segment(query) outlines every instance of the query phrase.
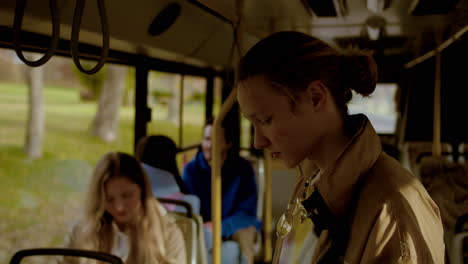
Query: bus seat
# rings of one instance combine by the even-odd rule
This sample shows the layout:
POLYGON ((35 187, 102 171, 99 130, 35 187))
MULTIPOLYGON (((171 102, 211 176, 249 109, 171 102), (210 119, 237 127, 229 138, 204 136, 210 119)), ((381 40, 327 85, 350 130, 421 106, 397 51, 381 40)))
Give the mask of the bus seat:
MULTIPOLYGON (((221 263, 224 264, 244 264, 245 262, 243 260, 239 244, 236 241, 230 240, 226 241, 221 242, 221 263)), ((212 261, 211 256, 212 258, 211 252, 210 252, 207 263, 212 263, 212 261)))
POLYGON ((451 243, 450 258, 450 263, 453 264, 464 263, 468 263, 468 212, 458 218, 455 225, 455 234, 451 243))
POLYGON ((464 142, 459 145, 459 151, 460 155, 459 160, 460 163, 468 163, 468 142, 464 142))
POLYGON ((463 232, 468 231, 468 213, 466 213, 458 218, 456 223, 455 226, 455 233, 459 233, 463 232))
MULTIPOLYGON (((190 204, 195 215, 200 213, 200 200, 196 195, 188 194, 184 194, 181 198, 180 196, 180 200, 185 201, 190 204)), ((174 210, 177 212, 182 212, 183 208, 179 206, 177 206, 174 210)))
POLYGON ((450 264, 459 264, 468 263, 468 232, 461 232, 463 233, 459 233, 454 236, 450 252, 450 264))
POLYGON ((184 201, 180 200, 175 200, 164 198, 157 198, 161 204, 172 204, 185 209, 180 212, 173 211, 168 213, 176 219, 176 222, 183 232, 184 238, 186 245, 188 264, 194 264, 192 263, 203 264, 207 264, 207 260, 205 242, 205 238, 203 228, 203 221, 201 216, 193 212, 190 204, 184 201))
MULTIPOLYGON (((141 163, 150 180, 154 196, 172 199, 186 201, 191 205, 192 209, 195 213, 200 213, 200 202, 198 197, 194 195, 189 195, 181 193, 181 191, 174 177, 170 172, 153 167, 144 163, 141 163)), ((176 205, 164 205, 170 211, 184 212, 184 208, 176 205)))
POLYGON ((153 193, 156 196, 162 197, 166 197, 175 193, 179 193, 180 189, 174 177, 170 172, 160 169, 154 167, 144 163, 141 164, 147 174, 150 181, 152 187, 153 193))
POLYGON ((201 215, 196 214, 198 215, 194 215, 194 218, 196 222, 198 238, 197 250, 198 256, 197 263, 202 264, 207 264, 208 262, 207 252, 206 247, 205 240, 205 236, 203 228, 203 220, 201 216, 201 215))
POLYGON ((243 263, 242 261, 242 257, 239 245, 237 242, 233 241, 224 241, 222 244, 221 248, 222 254, 221 259, 221 263, 226 264, 238 264, 243 263))
MULTIPOLYGON (((421 161, 423 159, 428 156, 432 153, 432 149, 433 143, 431 142, 420 141, 416 142, 408 142, 404 143, 401 153, 401 161, 404 167, 414 173, 418 170, 418 165, 421 161)), ((442 152, 448 153, 452 152, 452 146, 448 143, 442 143, 442 152)), ((450 157, 447 156, 446 159, 450 161, 450 157)))
POLYGON ((263 219, 264 203, 263 195, 265 190, 264 181, 265 183, 264 168, 264 161, 263 157, 247 156, 243 155, 242 157, 249 161, 254 171, 257 188, 258 197, 257 202, 257 218, 259 219, 263 219))
POLYGON ((419 169, 419 174, 423 184, 434 201, 438 205, 444 227, 444 235, 447 246, 448 248, 453 240, 453 238, 457 219, 468 212, 468 174, 467 165, 448 161, 443 158, 428 157, 428 158, 422 160, 419 169))
POLYGON ((186 248, 187 264, 194 264, 198 263, 198 251, 197 247, 198 239, 197 225, 196 220, 193 219, 175 212, 168 213, 174 218, 176 223, 181 230, 183 235, 186 248))
MULTIPOLYGON (((257 219, 263 220, 264 206, 265 200, 264 202, 265 184, 265 165, 263 156, 255 157, 257 156, 249 156, 245 158, 250 162, 254 170, 255 178, 257 186, 257 191, 258 195, 257 202, 257 219)), ((255 239, 254 250, 254 254, 256 258, 260 258, 259 254, 262 253, 263 240, 262 239, 262 229, 256 235, 255 239)))

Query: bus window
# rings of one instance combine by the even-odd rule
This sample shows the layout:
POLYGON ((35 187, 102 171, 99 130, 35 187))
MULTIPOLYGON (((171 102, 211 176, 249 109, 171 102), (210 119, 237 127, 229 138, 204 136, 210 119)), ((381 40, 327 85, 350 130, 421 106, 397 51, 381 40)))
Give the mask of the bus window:
MULTIPOLYGON (((100 75, 89 75, 76 71, 70 58, 55 56, 44 66, 33 68, 27 67, 18 60, 15 51, 0 49, 0 183, 0 232, 2 240, 0 244, 0 263, 7 263, 14 252, 22 248, 35 247, 61 247, 70 225, 77 219, 77 211, 83 206, 85 194, 94 165, 103 154, 111 150, 131 153, 133 148, 135 107, 133 103, 134 79, 129 78, 130 72, 135 72, 134 67, 112 64, 108 64, 101 70, 100 75), (35 135, 35 143, 30 143, 43 151, 26 152, 26 136, 29 130, 29 135, 35 135), (30 101, 29 93, 33 85, 28 81, 33 74, 31 70, 38 71, 34 73, 35 88, 41 92, 33 98, 37 101, 33 105, 30 101), (27 121, 34 118, 27 118, 30 112, 35 112, 36 123, 43 122, 43 126, 35 126, 34 133, 27 121), (43 118, 39 120, 36 115, 41 113, 43 118), (43 137, 42 141, 37 139, 41 133, 43 137)), ((35 263, 52 263, 43 256, 42 259, 31 259, 35 263)), ((91 68, 95 63, 81 60, 85 68, 91 68)), ((28 52, 27 56, 43 56, 28 52)))
POLYGON ((152 120, 148 124, 147 134, 151 135, 156 134, 161 134, 170 137, 179 146, 178 128, 179 124, 179 112, 180 108, 179 103, 180 97, 180 85, 181 75, 154 71, 150 71, 148 78, 148 107, 152 109, 152 120))
POLYGON ((205 97, 206 85, 207 83, 205 78, 192 76, 184 76, 184 89, 183 112, 183 121, 182 123, 183 133, 181 145, 182 148, 188 147, 200 143, 203 135, 203 128, 205 112, 205 97))
MULTIPOLYGON (((149 76, 148 95, 148 105, 152 110, 152 119, 148 126, 148 135, 161 134, 170 137, 176 144, 178 148, 183 149, 199 144, 201 142, 203 129, 204 117, 206 82, 205 78, 200 77, 151 71, 149 76), (180 89, 183 85, 183 90, 180 89)), ((196 152, 196 147, 178 156, 178 160, 179 168, 182 168, 184 164, 194 156, 196 152)))
POLYGON ((369 97, 363 97, 353 92, 353 98, 349 105, 348 104, 350 114, 363 113, 368 117, 378 134, 395 134, 396 127, 397 115, 395 99, 395 95, 397 90, 397 84, 378 83, 375 92, 369 97))
POLYGON ((178 133, 182 132, 181 137, 180 148, 185 149, 189 148, 178 155, 178 164, 180 169, 182 170, 186 163, 193 159, 198 149, 196 145, 200 144, 203 136, 203 129, 205 113, 205 96, 207 83, 206 78, 193 76, 184 76, 183 85, 184 83, 184 98, 181 110, 182 110, 182 130, 178 133))

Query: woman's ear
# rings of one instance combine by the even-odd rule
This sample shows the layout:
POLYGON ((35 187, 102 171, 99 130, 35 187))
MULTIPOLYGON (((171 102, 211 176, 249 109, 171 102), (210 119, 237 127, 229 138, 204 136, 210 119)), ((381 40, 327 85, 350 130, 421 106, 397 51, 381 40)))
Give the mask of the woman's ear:
POLYGON ((325 105, 327 100, 328 95, 328 91, 326 86, 319 80, 314 81, 310 82, 304 94, 306 100, 312 103, 314 109, 318 110, 322 109, 325 105))

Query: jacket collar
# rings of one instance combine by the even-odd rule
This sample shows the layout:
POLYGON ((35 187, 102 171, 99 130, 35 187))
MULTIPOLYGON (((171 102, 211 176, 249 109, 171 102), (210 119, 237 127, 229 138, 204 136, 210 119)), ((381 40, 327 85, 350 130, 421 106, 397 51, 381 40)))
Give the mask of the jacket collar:
MULTIPOLYGON (((195 163, 197 167, 197 169, 205 173, 211 177, 210 172, 211 174, 211 167, 210 165, 205 158, 202 151, 200 150, 196 153, 195 159, 195 163)), ((238 156, 230 155, 228 154, 222 165, 222 171, 226 168, 230 168, 230 170, 223 173, 223 175, 226 174, 231 174, 235 168, 232 167, 238 164, 239 157, 238 156)))
POLYGON ((207 171, 207 172, 211 171, 211 167, 210 166, 204 157, 203 152, 200 150, 196 153, 195 162, 199 169, 203 171, 207 171))
POLYGON ((346 212, 352 197, 355 186, 361 176, 371 169, 378 158, 382 150, 379 137, 365 115, 360 114, 349 116, 346 121, 346 125, 349 125, 354 133, 350 140, 346 145, 344 149, 340 154, 335 162, 322 172, 320 177, 317 181, 316 186, 323 199, 332 212, 336 215, 342 215, 346 212))

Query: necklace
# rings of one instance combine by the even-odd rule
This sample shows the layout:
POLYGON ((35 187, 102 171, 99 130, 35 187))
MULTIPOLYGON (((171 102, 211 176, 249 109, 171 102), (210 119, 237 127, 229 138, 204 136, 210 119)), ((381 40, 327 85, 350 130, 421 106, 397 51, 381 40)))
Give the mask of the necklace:
MULTIPOLYGON (((277 237, 282 238, 286 236, 291 232, 294 220, 298 215, 302 224, 309 215, 309 214, 302 205, 301 202, 303 201, 313 193, 315 189, 312 182, 315 179, 319 172, 318 168, 311 175, 304 183, 302 190, 302 195, 297 195, 287 206, 286 211, 279 219, 276 227, 276 231, 277 237)), ((300 169, 300 170, 302 174, 302 169, 300 169)))
MULTIPOLYGON (((274 251, 272 263, 274 264, 278 264, 280 259, 282 248, 284 238, 291 232, 293 226, 294 218, 299 215, 301 223, 308 217, 308 214, 301 202, 304 200, 314 192, 313 182, 317 177, 320 171, 316 169, 307 180, 306 179, 303 185, 302 195, 299 195, 300 191, 299 190, 301 183, 298 183, 294 193, 295 197, 291 200, 287 206, 286 212, 280 217, 276 226, 276 234, 278 239, 274 251)), ((299 167, 301 175, 304 175, 300 166, 299 167)))

